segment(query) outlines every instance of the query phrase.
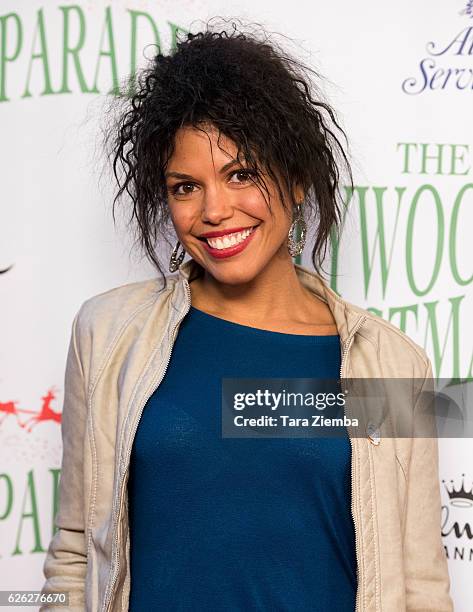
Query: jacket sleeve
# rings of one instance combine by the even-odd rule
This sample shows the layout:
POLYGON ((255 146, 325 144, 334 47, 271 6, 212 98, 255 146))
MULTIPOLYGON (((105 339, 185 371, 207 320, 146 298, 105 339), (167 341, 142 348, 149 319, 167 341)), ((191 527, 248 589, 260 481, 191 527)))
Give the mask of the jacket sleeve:
MULTIPOLYGON (((66 363, 61 431, 63 448, 59 490, 58 511, 55 518, 56 531, 49 545, 43 567, 43 571, 46 581, 41 592, 46 595, 59 591, 69 593, 69 603, 67 610, 84 612, 85 608, 84 594, 87 563, 87 551, 85 531, 83 477, 83 450, 87 413, 84 374, 78 350, 77 338, 81 336, 78 328, 79 310, 74 319, 66 363)), ((44 603, 39 611, 63 610, 66 608, 56 606, 52 603, 44 603)))
POLYGON ((415 405, 414 420, 419 428, 418 433, 414 432, 408 475, 408 485, 404 540, 404 559, 406 586, 406 611, 453 612, 453 603, 449 593, 450 583, 447 560, 441 537, 441 505, 439 475, 438 441, 432 400, 434 387, 431 361, 427 358, 427 365, 425 379, 415 405), (425 436, 432 431, 432 437, 425 436))

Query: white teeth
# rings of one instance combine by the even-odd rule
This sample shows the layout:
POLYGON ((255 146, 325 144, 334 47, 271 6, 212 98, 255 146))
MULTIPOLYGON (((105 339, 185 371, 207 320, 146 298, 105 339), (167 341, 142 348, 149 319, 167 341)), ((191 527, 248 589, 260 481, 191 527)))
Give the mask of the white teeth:
POLYGON ((235 245, 240 243, 247 238, 254 228, 249 228, 249 229, 231 234, 226 235, 222 237, 216 238, 208 238, 207 241, 209 245, 213 248, 220 249, 224 249, 235 245))

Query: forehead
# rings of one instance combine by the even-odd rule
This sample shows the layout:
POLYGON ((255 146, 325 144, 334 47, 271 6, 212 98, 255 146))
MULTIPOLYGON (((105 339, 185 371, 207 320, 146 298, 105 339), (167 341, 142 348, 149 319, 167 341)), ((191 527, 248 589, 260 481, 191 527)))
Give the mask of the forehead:
POLYGON ((175 160, 186 161, 190 158, 195 158, 196 154, 199 158, 213 158, 220 161, 227 161, 234 158, 237 152, 237 146, 234 141, 221 132, 219 133, 218 129, 211 125, 204 125, 198 127, 190 126, 186 126, 179 128, 175 135, 174 144, 174 151, 170 161, 175 160))
POLYGON ((229 137, 219 130, 212 123, 203 123, 196 126, 183 126, 176 131, 174 142, 174 150, 168 161, 165 176, 179 178, 200 177, 206 174, 224 173, 232 167, 236 168, 240 165, 244 167, 256 167, 261 174, 265 174, 266 167, 252 147, 253 159, 249 160, 242 149, 237 160, 238 145, 229 137))

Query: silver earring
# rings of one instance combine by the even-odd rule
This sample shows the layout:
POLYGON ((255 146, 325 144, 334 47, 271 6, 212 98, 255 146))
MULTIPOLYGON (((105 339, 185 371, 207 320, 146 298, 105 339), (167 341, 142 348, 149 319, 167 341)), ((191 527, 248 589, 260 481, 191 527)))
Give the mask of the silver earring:
POLYGON ((291 256, 294 257, 300 255, 303 251, 306 240, 307 226, 303 216, 301 203, 296 205, 296 214, 288 234, 288 249, 291 256), (295 238, 296 232, 296 228, 299 223, 300 229, 300 235, 298 239, 295 238))
POLYGON ((169 265, 169 271, 174 272, 178 269, 181 264, 183 260, 185 255, 185 251, 183 247, 181 253, 177 255, 180 244, 178 240, 171 254, 169 265))

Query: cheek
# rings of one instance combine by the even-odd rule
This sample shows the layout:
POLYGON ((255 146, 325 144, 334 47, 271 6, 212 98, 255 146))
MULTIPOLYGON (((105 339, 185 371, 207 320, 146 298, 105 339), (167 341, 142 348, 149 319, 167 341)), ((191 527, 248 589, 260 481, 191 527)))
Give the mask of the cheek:
POLYGON ((271 209, 269 209, 267 204, 262 196, 259 200, 254 202, 254 206, 251 210, 252 215, 257 218, 262 220, 270 231, 274 236, 276 240, 288 232, 291 222, 279 199, 275 197, 270 201, 271 209))
POLYGON ((192 225, 195 216, 193 212, 190 207, 181 206, 175 204, 170 206, 170 213, 173 224, 176 229, 184 232, 189 229, 192 225))
MULTIPOLYGON (((266 198, 256 189, 251 192, 249 190, 244 200, 244 208, 246 213, 263 221, 271 221, 271 215, 266 198)), ((270 203, 273 208, 274 206, 273 201, 271 199, 270 203)))

